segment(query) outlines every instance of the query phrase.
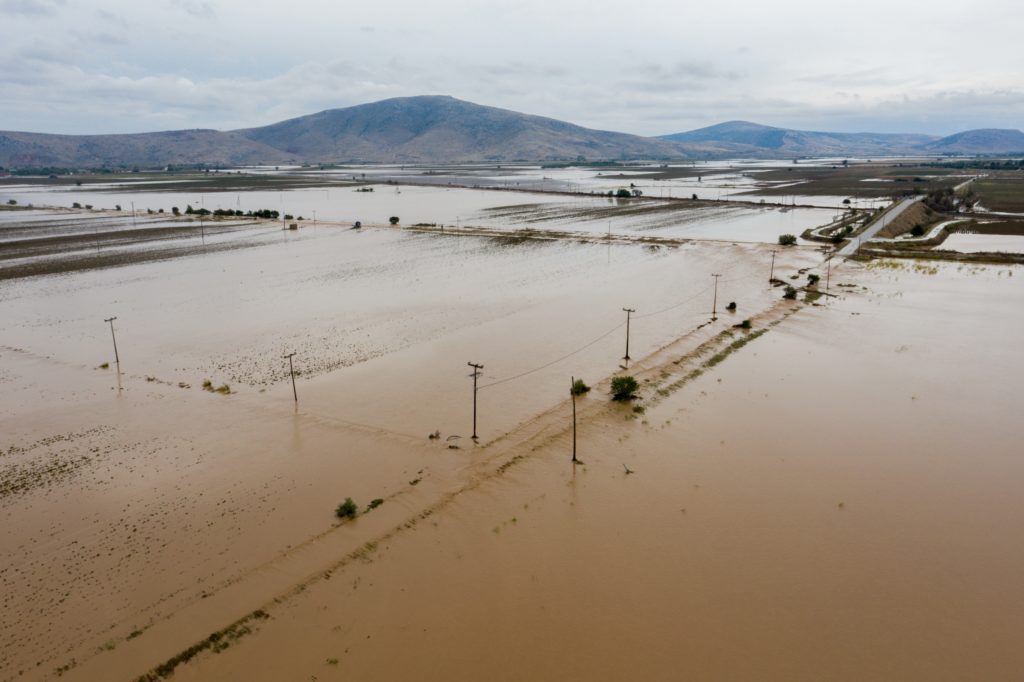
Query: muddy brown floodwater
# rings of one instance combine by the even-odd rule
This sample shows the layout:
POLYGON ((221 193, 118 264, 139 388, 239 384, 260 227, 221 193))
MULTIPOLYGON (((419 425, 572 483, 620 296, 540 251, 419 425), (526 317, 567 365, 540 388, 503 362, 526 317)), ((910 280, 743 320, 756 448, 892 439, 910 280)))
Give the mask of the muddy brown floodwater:
MULTIPOLYGON (((373 230, 362 233, 322 230, 284 242, 3 284, 0 343, 0 493, 1 679, 177 679, 183 680, 486 679, 928 680, 1013 679, 1024 665, 1017 639, 1024 625, 1021 436, 1016 340, 1024 331, 1023 269, 888 262, 834 267, 829 297, 789 302, 766 282, 767 247, 690 243, 671 249, 639 244, 526 243, 373 230), (623 306, 635 306, 628 371, 640 380, 638 408, 608 400, 609 379, 621 371, 623 306), (469 441, 470 360, 485 364, 479 446, 469 441), (594 389, 578 400, 580 466, 571 464, 569 375, 583 376, 594 389), (103 317, 118 314, 125 389, 118 391, 103 317), (292 348, 304 356, 296 407, 279 356, 292 348), (712 272, 721 274, 718 321, 707 325, 712 272), (350 495, 362 512, 352 521, 338 522, 333 508, 350 495), (201 390, 202 379, 232 383, 228 396, 201 390), (720 310, 731 299, 740 305, 734 316, 720 310)), ((797 284, 822 258, 814 249, 792 249, 778 256, 775 275, 797 284)))

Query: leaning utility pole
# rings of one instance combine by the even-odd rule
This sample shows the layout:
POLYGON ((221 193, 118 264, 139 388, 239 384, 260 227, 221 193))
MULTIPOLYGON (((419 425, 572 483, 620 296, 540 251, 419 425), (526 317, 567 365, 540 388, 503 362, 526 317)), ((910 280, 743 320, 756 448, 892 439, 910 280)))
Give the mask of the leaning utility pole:
POLYGON ((774 279, 774 267, 775 257, 777 252, 772 250, 771 255, 771 264, 769 282, 770 284, 774 279))
POLYGON ((623 308, 622 310, 627 313, 626 332, 626 343, 625 354, 623 359, 628 360, 630 359, 629 352, 630 318, 631 318, 631 314, 635 312, 635 309, 623 308))
POLYGON ((117 318, 116 316, 109 318, 105 318, 105 322, 109 323, 110 326, 115 354, 116 371, 119 391, 120 391, 121 387, 119 356, 116 343, 116 338, 113 323, 117 318))
POLYGON ((715 278, 713 303, 712 320, 713 321, 717 320, 717 289, 718 279, 722 275, 718 274, 711 275, 715 278))
POLYGON ((478 378, 480 375, 480 371, 485 367, 481 364, 478 364, 471 362, 466 363, 474 369, 473 374, 473 428, 472 439, 477 441, 477 402, 478 378))
POLYGON ((571 377, 571 385, 570 392, 572 400, 573 430, 572 462, 575 464, 579 462, 577 458, 577 440, 576 417, 576 403, 575 382, 575 378, 571 377))
POLYGON ((289 360, 289 364, 291 379, 293 387, 293 396, 296 403, 297 403, 297 393, 295 381, 295 377, 292 357, 297 353, 293 352, 289 354, 282 357, 289 360))

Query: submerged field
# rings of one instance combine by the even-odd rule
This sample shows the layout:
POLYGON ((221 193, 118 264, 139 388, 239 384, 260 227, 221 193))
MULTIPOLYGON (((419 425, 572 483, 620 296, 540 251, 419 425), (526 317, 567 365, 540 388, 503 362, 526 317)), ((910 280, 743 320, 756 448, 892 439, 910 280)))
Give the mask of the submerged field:
MULTIPOLYGON (((681 669, 701 679, 819 680, 824 678, 926 680, 1010 677, 1023 663, 1012 642, 1023 624, 1016 583, 1024 558, 1014 530, 1024 519, 1016 451, 1021 401, 1005 378, 1016 366, 1012 338, 1024 331, 1019 266, 832 264, 827 292, 822 251, 802 245, 770 254, 768 244, 800 213, 651 202, 572 202, 556 195, 509 203, 510 194, 422 188, 354 195, 343 200, 368 200, 386 217, 388 202, 407 201, 403 224, 435 206, 485 231, 446 232, 351 226, 322 212, 291 231, 264 221, 195 222, 114 212, 0 211, 0 381, 0 587, 0 680, 41 679, 510 679, 674 679, 681 669), (572 465, 570 377, 593 387, 577 401, 580 464, 572 465), (638 400, 610 402, 610 378, 627 372, 640 380, 638 400), (823 282, 785 300, 768 274, 799 288, 820 274, 823 282), (470 362, 482 364, 475 443, 470 362), (344 521, 333 512, 349 496, 360 513, 344 521), (114 316, 120 364, 116 362, 107 318, 114 316), (285 356, 294 352, 297 404, 285 356), (626 307, 633 309, 626 362, 626 307), (610 218, 615 238, 601 241, 610 218)), ((235 202, 255 209, 271 195, 258 192, 235 202)))

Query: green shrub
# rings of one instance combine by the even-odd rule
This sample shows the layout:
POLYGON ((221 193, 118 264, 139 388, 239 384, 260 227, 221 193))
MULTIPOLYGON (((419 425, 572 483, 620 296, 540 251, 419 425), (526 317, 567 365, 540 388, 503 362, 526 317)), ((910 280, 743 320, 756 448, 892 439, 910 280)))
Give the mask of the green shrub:
POLYGON ((784 292, 783 298, 788 299, 796 299, 797 295, 797 291, 794 287, 787 285, 785 289, 785 294, 784 292))
POLYGON ((817 284, 820 280, 820 275, 812 273, 808 275, 808 281, 809 285, 813 285, 817 284))
POLYGON ((400 222, 398 221, 400 220, 398 216, 391 216, 389 219, 390 224, 392 225, 396 225, 400 222))
POLYGON ((358 507, 351 497, 347 497, 344 502, 339 505, 336 510, 336 516, 343 519, 350 518, 354 518, 358 513, 358 507))
POLYGON ((618 401, 625 401, 635 398, 635 393, 639 388, 639 384, 635 378, 631 376, 621 376, 619 377, 614 377, 611 382, 611 387, 612 399, 618 401))
POLYGON ((795 245, 797 242, 797 236, 790 234, 783 234, 778 237, 778 243, 784 246, 795 245))
POLYGON ((370 511, 378 507, 384 503, 384 500, 381 498, 376 498, 371 501, 367 507, 366 512, 370 511))
POLYGON ((915 237, 920 237, 924 235, 924 228, 919 225, 915 225, 911 231, 911 235, 915 237))
POLYGON ((736 302, 730 302, 726 307, 727 310, 731 312, 735 312, 737 308, 737 306, 736 302))
POLYGON ((581 379, 575 379, 571 387, 571 394, 575 396, 584 394, 590 391, 592 389, 581 379))

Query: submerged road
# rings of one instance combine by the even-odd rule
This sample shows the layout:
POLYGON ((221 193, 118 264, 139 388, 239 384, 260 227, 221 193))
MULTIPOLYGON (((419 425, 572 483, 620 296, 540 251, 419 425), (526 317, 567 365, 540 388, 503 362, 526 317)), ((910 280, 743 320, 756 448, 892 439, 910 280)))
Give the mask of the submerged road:
POLYGON ((913 196, 905 199, 895 206, 883 214, 881 218, 870 226, 860 235, 850 240, 847 245, 838 251, 836 255, 842 257, 849 257, 855 254, 863 242, 868 241, 903 213, 910 206, 924 198, 923 196, 913 196))

